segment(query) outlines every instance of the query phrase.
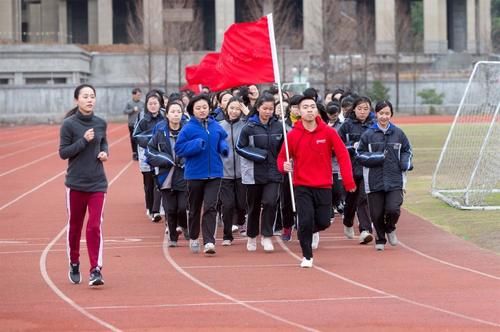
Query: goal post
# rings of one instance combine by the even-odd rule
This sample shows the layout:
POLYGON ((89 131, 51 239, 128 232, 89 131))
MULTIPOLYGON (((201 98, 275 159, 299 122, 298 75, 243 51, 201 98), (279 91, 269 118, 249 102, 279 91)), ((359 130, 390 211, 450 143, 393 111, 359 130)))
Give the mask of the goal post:
POLYGON ((472 210, 495 210, 500 209, 500 62, 486 61, 481 61, 475 64, 442 150, 432 178, 432 194, 454 207, 472 210))

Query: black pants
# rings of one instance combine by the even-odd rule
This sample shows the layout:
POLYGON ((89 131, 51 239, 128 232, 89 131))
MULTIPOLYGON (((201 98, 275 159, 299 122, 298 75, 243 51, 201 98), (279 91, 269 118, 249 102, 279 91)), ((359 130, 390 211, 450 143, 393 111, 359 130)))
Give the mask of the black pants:
POLYGON ((142 172, 145 196, 145 200, 146 206, 150 213, 159 213, 160 209, 161 201, 161 195, 155 183, 154 176, 152 172, 142 172))
POLYGON ((371 219, 374 225, 376 233, 376 244, 386 244, 386 233, 389 233, 395 230, 400 214, 400 208, 403 202, 403 194, 402 190, 385 192, 381 191, 367 194, 371 219))
POLYGON ((137 144, 135 142, 134 137, 133 139, 134 126, 130 126, 130 125, 128 126, 129 132, 131 145, 132 151, 135 154, 137 154, 137 144))
POLYGON ((289 178, 286 174, 284 182, 280 185, 279 208, 275 229, 286 228, 291 228, 295 223, 295 217, 293 211, 291 194, 290 189, 289 178))
POLYGON ((260 233, 265 237, 271 237, 273 234, 273 226, 275 222, 277 212, 278 198, 280 183, 273 183, 245 185, 247 190, 247 209, 248 213, 247 230, 247 236, 254 239, 259 233, 259 220, 260 222, 260 233))
POLYGON ((187 228, 187 193, 184 191, 180 191, 168 189, 161 190, 162 198, 162 202, 165 209, 166 216, 169 233, 169 237, 171 241, 178 241, 178 234, 176 230, 177 226, 179 226, 183 228, 187 228))
POLYGON ((333 207, 337 207, 344 204, 346 193, 344 188, 342 179, 340 178, 339 173, 335 173, 333 174, 332 195, 332 203, 333 207))
POLYGON ((312 237, 313 233, 324 230, 331 225, 330 221, 331 203, 331 189, 314 188, 301 186, 296 186, 294 189, 297 206, 298 232, 298 236, 304 258, 309 259, 313 257, 312 248, 312 237))
POLYGON ((359 232, 365 231, 372 232, 372 227, 369 212, 368 204, 367 200, 367 196, 364 189, 364 184, 362 176, 361 178, 355 178, 357 188, 355 192, 347 192, 346 194, 344 212, 343 220, 343 224, 348 227, 353 227, 354 217, 356 213, 358 218, 359 224, 359 232))
POLYGON ((243 186, 241 178, 237 179, 221 179, 220 199, 222 204, 222 217, 224 226, 223 237, 224 240, 233 240, 232 229, 233 224, 238 225, 243 225, 245 222, 245 216, 246 212, 245 208, 246 202, 246 194, 245 187, 243 186))
POLYGON ((202 223, 202 228, 203 244, 211 243, 215 244, 216 220, 217 213, 216 209, 220 188, 221 178, 216 179, 198 180, 187 180, 188 194, 188 206, 189 214, 188 223, 190 239, 194 240, 198 239, 200 231, 200 223, 202 223), (202 206, 203 208, 203 214, 201 214, 202 206))

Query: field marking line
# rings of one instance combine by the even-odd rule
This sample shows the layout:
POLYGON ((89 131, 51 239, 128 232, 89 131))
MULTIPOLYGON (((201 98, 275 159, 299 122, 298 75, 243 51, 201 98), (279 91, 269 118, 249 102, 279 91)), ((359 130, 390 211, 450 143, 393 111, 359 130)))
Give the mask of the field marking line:
POLYGON ((411 247, 400 241, 399 240, 399 244, 404 248, 413 253, 423 257, 441 264, 461 270, 473 273, 478 275, 496 280, 500 280, 500 277, 479 271, 474 269, 459 265, 431 256, 420 251, 412 247, 411 247))
MULTIPOLYGON (((167 304, 133 305, 120 305, 98 306, 94 306, 84 307, 88 310, 104 310, 127 309, 142 309, 165 308, 199 307, 202 306, 225 305, 239 305, 238 303, 230 302, 201 302, 201 303, 167 304)), ((373 296, 371 297, 366 296, 362 297, 343 297, 321 298, 297 299, 282 299, 276 300, 272 299, 264 300, 253 300, 241 301, 250 304, 261 304, 284 303, 297 303, 320 302, 350 301, 376 300, 383 299, 392 299, 392 297, 384 296, 373 296)))
MULTIPOLYGON (((1 211, 18 201, 41 188, 47 184, 53 181, 62 175, 66 173, 66 169, 47 180, 30 190, 24 193, 7 203, 0 207, 0 211, 1 211)), ((128 133, 126 136, 124 136, 111 144, 110 143, 110 147, 116 144, 117 144, 123 140, 129 138, 129 137, 128 133)))
MULTIPOLYGON (((65 233, 67 229, 67 224, 46 247, 40 257, 39 265, 40 271, 44 280, 51 290, 59 297, 84 316, 91 320, 108 329, 112 331, 121 331, 120 329, 101 319, 93 315, 86 310, 81 306, 76 303, 69 297, 60 290, 54 283, 48 274, 47 269, 47 258, 48 254, 51 250, 54 245, 65 233)), ((120 171, 109 183, 108 188, 135 162, 129 161, 120 171)))
POLYGON ((49 137, 53 135, 53 133, 49 133, 51 134, 41 134, 36 136, 32 136, 29 138, 21 140, 8 143, 4 144, 0 144, 0 148, 2 148, 18 144, 23 143, 28 141, 32 141, 36 138, 44 137, 47 136, 49 137))
POLYGON ((169 235, 165 234, 163 248, 163 252, 166 259, 172 266, 178 272, 194 283, 210 292, 215 294, 229 301, 242 306, 250 310, 258 313, 285 324, 307 331, 318 331, 318 330, 286 319, 266 311, 253 306, 235 298, 212 287, 198 279, 191 274, 187 272, 180 266, 179 266, 171 256, 169 252, 168 245, 168 236, 169 235))
MULTIPOLYGON (((392 297, 402 302, 403 302, 434 311, 447 314, 452 316, 482 324, 491 326, 496 327, 500 327, 500 323, 493 322, 477 318, 463 314, 444 309, 431 305, 419 302, 396 295, 367 285, 350 279, 339 274, 330 271, 320 267, 316 265, 313 265, 313 268, 326 274, 341 280, 358 287, 369 290, 378 294, 392 297)), ((277 240, 279 245, 290 255, 295 258, 299 261, 301 261, 301 258, 290 250, 279 237, 277 240)))

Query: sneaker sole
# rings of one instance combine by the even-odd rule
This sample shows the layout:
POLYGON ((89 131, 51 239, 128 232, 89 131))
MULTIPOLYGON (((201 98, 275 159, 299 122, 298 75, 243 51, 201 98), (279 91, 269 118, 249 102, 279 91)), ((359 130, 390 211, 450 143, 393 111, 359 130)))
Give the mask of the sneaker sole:
POLYGON ((89 281, 89 286, 99 286, 104 285, 104 281, 101 279, 97 279, 99 280, 89 281))
POLYGON ((371 242, 372 240, 373 242, 373 236, 371 235, 367 235, 369 236, 366 236, 364 240, 360 241, 360 244, 367 244, 371 242))
POLYGON ((160 222, 162 218, 161 215, 157 215, 159 216, 155 216, 152 220, 152 222, 156 223, 160 222))
POLYGON ((71 278, 71 273, 68 273, 68 277, 71 283, 76 284, 80 284, 81 282, 81 272, 79 275, 79 279, 80 280, 76 281, 71 278))
POLYGON ((203 252, 207 255, 212 255, 216 254, 216 251, 214 249, 210 249, 203 252))

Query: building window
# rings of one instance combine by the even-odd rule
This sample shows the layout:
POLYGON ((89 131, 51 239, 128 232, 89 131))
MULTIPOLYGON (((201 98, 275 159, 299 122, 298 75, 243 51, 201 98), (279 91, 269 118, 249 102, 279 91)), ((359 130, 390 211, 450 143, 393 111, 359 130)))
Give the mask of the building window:
POLYGON ((53 77, 55 78, 47 77, 26 77, 25 80, 25 84, 30 85, 37 85, 58 84, 66 84, 67 82, 67 78, 65 77, 53 77))
POLYGON ((6 85, 10 84, 10 80, 7 78, 0 78, 0 85, 6 85))

